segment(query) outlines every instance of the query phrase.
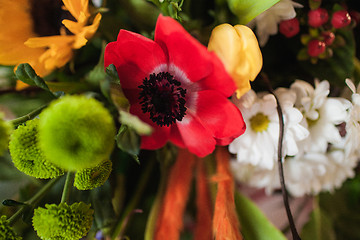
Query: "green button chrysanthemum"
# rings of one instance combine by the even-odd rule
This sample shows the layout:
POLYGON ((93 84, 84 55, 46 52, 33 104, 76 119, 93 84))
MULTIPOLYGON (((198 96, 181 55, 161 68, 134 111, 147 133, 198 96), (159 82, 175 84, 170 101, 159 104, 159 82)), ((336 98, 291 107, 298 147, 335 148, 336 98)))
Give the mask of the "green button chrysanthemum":
POLYGON ((21 240, 22 238, 16 235, 16 234, 13 230, 9 224, 6 216, 4 215, 0 217, 0 239, 3 240, 21 240))
POLYGON ((0 113, 0 156, 2 155, 7 148, 9 143, 9 138, 11 130, 11 125, 3 119, 4 117, 4 115, 1 111, 0 113))
POLYGON ((60 239, 67 240, 76 240, 86 236, 91 227, 93 219, 93 211, 90 207, 90 204, 86 204, 82 202, 78 202, 71 205, 64 203, 60 203, 59 205, 53 204, 46 204, 44 209, 40 207, 34 210, 33 222, 33 226, 38 235, 41 239, 52 240, 56 240, 60 239))
POLYGON ((87 168, 76 172, 74 181, 74 185, 77 189, 82 190, 89 190, 100 186, 103 185, 108 178, 111 172, 112 168, 112 162, 109 160, 105 160, 95 167, 91 168, 87 168))
POLYGON ((38 142, 38 127, 39 119, 34 119, 26 122, 25 125, 21 125, 15 130, 13 132, 10 138, 9 149, 12 160, 16 168, 28 175, 38 178, 54 178, 64 174, 63 170, 59 168, 47 160, 43 153, 39 147, 38 142))
POLYGON ((41 148, 44 152, 46 157, 53 163, 58 166, 71 171, 94 167, 100 163, 104 159, 108 159, 114 147, 115 127, 114 122, 112 117, 108 110, 97 100, 83 96, 77 96, 65 96, 55 101, 46 109, 40 114, 39 133, 39 141, 41 148))

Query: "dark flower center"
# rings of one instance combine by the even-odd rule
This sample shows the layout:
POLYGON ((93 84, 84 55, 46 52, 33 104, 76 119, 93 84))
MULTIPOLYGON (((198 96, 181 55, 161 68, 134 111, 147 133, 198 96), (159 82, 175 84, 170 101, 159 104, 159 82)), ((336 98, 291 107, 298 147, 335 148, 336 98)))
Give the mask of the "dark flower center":
POLYGON ((169 126, 177 121, 175 120, 181 121, 186 113, 185 100, 186 90, 181 87, 181 83, 175 79, 170 73, 166 72, 161 72, 157 74, 153 73, 147 78, 143 79, 143 84, 138 87, 142 89, 139 95, 139 99, 141 100, 142 110, 145 113, 150 113, 150 119, 154 122, 160 126, 169 126))
MULTIPOLYGON (((63 25, 62 24, 62 20, 67 19, 72 20, 76 19, 67 11, 63 9, 63 2, 60 0, 30 0, 31 7, 30 12, 32 17, 33 25, 33 30, 39 37, 45 36, 60 35, 60 29, 63 25)), ((67 31, 68 35, 70 33, 67 31)))

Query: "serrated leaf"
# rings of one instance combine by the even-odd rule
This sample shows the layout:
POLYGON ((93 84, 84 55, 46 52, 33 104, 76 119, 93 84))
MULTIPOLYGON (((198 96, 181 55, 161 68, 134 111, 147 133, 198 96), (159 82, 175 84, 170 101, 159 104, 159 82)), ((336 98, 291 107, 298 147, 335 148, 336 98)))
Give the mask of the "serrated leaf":
POLYGON ((33 86, 37 86, 47 91, 50 91, 47 85, 43 79, 37 75, 33 68, 27 63, 23 63, 18 66, 15 73, 17 78, 23 82, 29 85, 33 86))
POLYGON ((330 219, 323 210, 318 207, 313 210, 313 211, 310 218, 310 221, 306 223, 306 224, 303 228, 301 235, 302 240, 335 240, 336 236, 334 232, 332 223, 330 219))
POLYGON ((228 4, 231 11, 237 16, 239 20, 239 24, 246 24, 249 22, 258 15, 274 5, 275 4, 281 0, 255 0, 257 1, 251 0, 228 0, 228 4))
POLYGON ((137 116, 131 114, 131 113, 124 111, 120 111, 120 115, 119 120, 123 125, 127 125, 128 127, 134 129, 138 135, 149 135, 151 134, 153 130, 151 126, 148 124, 139 119, 137 116))
POLYGON ((271 239, 282 240, 286 240, 286 238, 281 231, 276 228, 267 218, 257 206, 249 199, 237 191, 235 194, 235 200, 236 208, 242 229, 241 231, 245 239, 258 240, 267 240, 271 239))

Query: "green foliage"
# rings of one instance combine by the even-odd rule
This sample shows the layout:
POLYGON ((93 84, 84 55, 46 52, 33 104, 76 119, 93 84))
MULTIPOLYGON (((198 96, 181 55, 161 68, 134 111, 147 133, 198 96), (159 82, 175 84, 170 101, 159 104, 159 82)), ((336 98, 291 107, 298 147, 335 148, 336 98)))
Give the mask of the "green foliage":
POLYGON ((5 217, 4 215, 0 217, 0 239, 3 240, 21 240, 22 238, 18 236, 17 235, 13 230, 11 226, 9 224, 6 215, 5 217))
POLYGON ((24 82, 25 83, 32 86, 37 86, 45 90, 50 91, 44 80, 40 77, 39 77, 31 66, 31 65, 27 63, 23 63, 18 66, 15 73, 17 78, 24 82))
POLYGON ((77 189, 82 190, 88 190, 96 188, 103 185, 108 178, 112 170, 112 162, 109 160, 105 160, 98 165, 92 168, 87 168, 76 172, 74 181, 74 185, 77 189))
POLYGON ((266 217, 251 200, 242 195, 238 191, 235 194, 235 200, 236 208, 238 215, 242 228, 242 233, 245 239, 258 240, 266 240, 271 239, 282 240, 286 240, 286 238, 266 217))
POLYGON ((28 120, 24 125, 20 125, 12 134, 10 138, 9 149, 12 160, 16 168, 28 175, 38 178, 54 178, 63 175, 63 171, 47 160, 47 159, 40 148, 38 144, 38 129, 39 119, 28 120))
POLYGON ((66 203, 60 203, 59 205, 53 204, 46 204, 44 209, 40 207, 34 210, 33 222, 33 226, 38 235, 41 239, 52 240, 62 239, 67 240, 76 240, 86 236, 92 224, 93 218, 93 211, 90 206, 82 202, 78 202, 71 205, 70 206, 66 203))
POLYGON ((312 213, 310 219, 303 228, 301 235, 302 240, 335 240, 336 238, 333 229, 331 220, 329 218, 323 210, 319 208, 315 208, 312 213))
POLYGON ((39 131, 39 143, 46 157, 54 164, 68 170, 79 170, 94 167, 109 156, 113 150, 115 133, 115 125, 112 117, 108 110, 98 100, 81 95, 65 96, 52 102, 49 107, 40 114, 39 131))
POLYGON ((11 126, 8 122, 3 119, 4 117, 4 115, 1 111, 0 114, 0 157, 8 147, 10 132, 11 134, 11 126))
POLYGON ((228 4, 231 11, 238 17, 240 25, 241 24, 246 24, 258 15, 280 1, 281 0, 256 0, 258 1, 250 0, 228 0, 228 4))

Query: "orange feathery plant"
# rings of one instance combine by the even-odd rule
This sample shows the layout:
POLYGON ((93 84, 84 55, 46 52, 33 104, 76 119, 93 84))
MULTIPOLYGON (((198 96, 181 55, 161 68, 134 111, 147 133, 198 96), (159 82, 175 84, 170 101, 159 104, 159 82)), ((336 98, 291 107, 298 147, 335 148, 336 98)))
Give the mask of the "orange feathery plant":
POLYGON ((227 150, 223 147, 217 147, 216 150, 215 156, 217 164, 217 175, 212 179, 218 183, 213 222, 213 233, 216 240, 241 240, 242 238, 239 229, 240 225, 236 213, 234 199, 234 182, 229 168, 229 164, 230 156, 227 150))
POLYGON ((210 196, 209 185, 209 181, 206 174, 206 170, 204 164, 205 159, 197 159, 196 168, 197 166, 196 177, 196 196, 197 216, 194 237, 195 240, 212 240, 212 204, 210 196))
POLYGON ((179 149, 178 157, 170 172, 161 208, 158 215, 156 229, 154 235, 154 240, 159 240, 168 239, 175 240, 179 239, 180 232, 183 226, 183 214, 185 209, 190 188, 191 181, 193 176, 193 169, 196 157, 185 149, 179 149))

